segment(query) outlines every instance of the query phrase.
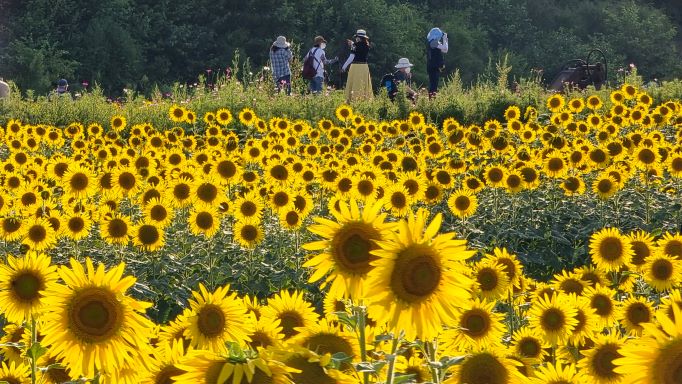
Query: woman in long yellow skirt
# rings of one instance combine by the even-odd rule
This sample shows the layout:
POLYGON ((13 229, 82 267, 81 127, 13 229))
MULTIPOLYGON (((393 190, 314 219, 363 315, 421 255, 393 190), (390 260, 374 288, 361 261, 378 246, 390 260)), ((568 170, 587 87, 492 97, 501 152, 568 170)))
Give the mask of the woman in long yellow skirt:
POLYGON ((355 99, 365 99, 372 98, 373 94, 371 82, 371 78, 367 62, 367 59, 370 48, 369 39, 365 30, 359 28, 353 38, 353 41, 348 41, 351 45, 351 53, 341 69, 345 72, 349 66, 348 75, 345 92, 347 103, 355 99))

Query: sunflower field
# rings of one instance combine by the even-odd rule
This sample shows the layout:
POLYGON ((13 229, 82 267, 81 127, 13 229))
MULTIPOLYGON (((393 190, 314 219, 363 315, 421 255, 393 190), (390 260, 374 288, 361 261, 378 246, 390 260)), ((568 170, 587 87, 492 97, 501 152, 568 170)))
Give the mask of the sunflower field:
POLYGON ((3 258, 0 267, 0 312, 2 316, 0 383, 400 384, 682 383, 682 101, 675 99, 657 101, 641 87, 628 83, 608 93, 554 94, 531 106, 506 105, 503 118, 467 124, 449 116, 437 122, 415 109, 403 119, 370 118, 349 105, 337 105, 334 114, 313 120, 259 115, 256 108, 220 108, 200 113, 181 102, 164 109, 162 122, 129 121, 124 113, 112 113, 105 123, 85 120, 59 125, 8 117, 0 130, 0 236, 3 258))

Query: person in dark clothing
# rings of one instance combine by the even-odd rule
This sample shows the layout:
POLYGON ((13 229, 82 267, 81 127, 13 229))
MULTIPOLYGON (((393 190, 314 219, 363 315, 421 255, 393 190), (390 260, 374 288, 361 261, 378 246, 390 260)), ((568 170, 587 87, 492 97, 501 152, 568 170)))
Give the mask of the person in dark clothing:
POLYGON ((417 93, 411 87, 411 77, 412 79, 411 69, 413 65, 408 58, 400 58, 398 62, 394 67, 398 70, 393 73, 386 76, 384 82, 384 86, 386 86, 389 98, 393 101, 398 93, 399 86, 403 86, 405 90, 406 95, 410 100, 414 101, 417 93))
POLYGON ((438 28, 432 28, 427 36, 427 72, 429 76, 429 97, 433 98, 437 93, 440 74, 444 69, 444 54, 448 52, 448 35, 438 28))

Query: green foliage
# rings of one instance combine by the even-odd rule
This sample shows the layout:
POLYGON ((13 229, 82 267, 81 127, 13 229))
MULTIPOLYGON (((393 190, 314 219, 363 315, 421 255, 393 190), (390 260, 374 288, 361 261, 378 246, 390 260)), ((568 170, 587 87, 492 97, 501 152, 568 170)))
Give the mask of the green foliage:
MULTIPOLYGON (((543 68, 546 82, 551 80, 567 60, 585 57, 591 48, 600 48, 605 51, 611 68, 610 79, 616 80, 619 68, 635 62, 645 79, 670 79, 682 76, 682 66, 680 58, 682 17, 679 8, 666 1, 617 0, 597 0, 586 2, 567 2, 555 0, 493 0, 477 1, 407 0, 399 2, 384 0, 352 0, 340 2, 328 0, 291 1, 275 3, 262 0, 199 0, 192 2, 173 0, 113 0, 102 4, 79 0, 28 0, 0 5, 0 75, 14 81, 25 92, 31 89, 45 95, 59 78, 65 77, 75 84, 85 81, 99 83, 107 94, 120 96, 124 88, 150 95, 158 84, 165 93, 175 81, 191 85, 210 68, 209 82, 228 67, 239 49, 242 64, 248 57, 252 75, 242 69, 241 76, 270 76, 260 70, 268 64, 267 49, 277 35, 285 35, 294 45, 300 58, 310 46, 315 35, 324 35, 329 42, 327 50, 329 57, 346 57, 345 41, 358 28, 366 28, 374 45, 370 58, 370 69, 376 80, 389 71, 400 57, 408 57, 415 64, 414 77, 415 84, 426 84, 424 39, 429 28, 437 25, 449 33, 451 48, 445 58, 448 76, 456 72, 464 85, 472 84, 485 74, 487 64, 507 59, 512 68, 508 80, 527 78, 532 68, 543 68)), ((338 86, 343 83, 338 64, 329 67, 330 81, 338 86)), ((303 83, 299 82, 297 89, 304 90, 303 83)))

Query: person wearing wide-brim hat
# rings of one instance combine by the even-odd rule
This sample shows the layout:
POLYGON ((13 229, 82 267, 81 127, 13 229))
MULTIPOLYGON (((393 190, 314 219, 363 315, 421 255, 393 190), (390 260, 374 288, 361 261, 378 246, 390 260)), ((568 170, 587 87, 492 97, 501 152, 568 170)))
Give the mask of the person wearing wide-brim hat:
POLYGON ((324 83, 325 65, 330 65, 338 61, 338 57, 331 59, 327 59, 325 50, 327 42, 323 36, 315 36, 313 46, 304 57, 303 62, 305 62, 310 55, 314 58, 314 63, 315 75, 310 79, 309 88, 312 94, 318 95, 322 93, 324 83))
POLYGON ((347 102, 360 98, 371 98, 373 95, 372 91, 371 78, 367 61, 370 48, 369 37, 364 29, 358 29, 350 43, 352 52, 342 67, 342 71, 348 70, 348 76, 345 93, 347 102))
MULTIPOLYGON (((413 101, 417 93, 411 87, 411 77, 412 79, 411 68, 415 65, 410 62, 408 58, 400 58, 398 62, 394 67, 397 69, 394 73, 394 79, 397 85, 404 84, 407 97, 413 101)), ((397 88, 391 98, 392 100, 397 93, 397 88)))
POLYGON ((290 44, 284 36, 278 36, 276 40, 273 43, 270 50, 270 59, 273 76, 278 93, 283 87, 286 91, 286 95, 290 95, 291 91, 291 76, 290 63, 293 57, 293 55, 290 49, 290 44))

